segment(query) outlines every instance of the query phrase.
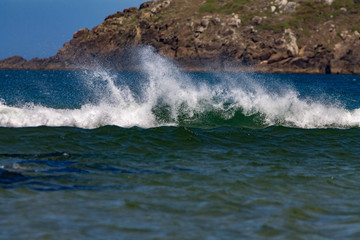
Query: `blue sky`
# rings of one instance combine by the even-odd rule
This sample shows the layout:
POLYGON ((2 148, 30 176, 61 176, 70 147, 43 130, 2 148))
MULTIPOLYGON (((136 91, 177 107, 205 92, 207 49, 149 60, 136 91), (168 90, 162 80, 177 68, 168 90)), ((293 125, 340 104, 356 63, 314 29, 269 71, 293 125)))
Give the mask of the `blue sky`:
POLYGON ((27 59, 38 57, 42 58, 52 56, 56 54, 57 50, 61 48, 63 44, 71 39, 74 32, 82 28, 91 28, 101 23, 106 16, 129 7, 138 6, 147 0, 0 0, 0 59, 16 55, 20 55, 27 59))

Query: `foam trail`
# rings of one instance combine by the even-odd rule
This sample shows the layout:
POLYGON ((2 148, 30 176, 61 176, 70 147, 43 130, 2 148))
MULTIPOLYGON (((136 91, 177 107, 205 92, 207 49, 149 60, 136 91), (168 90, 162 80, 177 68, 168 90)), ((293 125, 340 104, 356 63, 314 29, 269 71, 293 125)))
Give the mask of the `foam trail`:
POLYGON ((264 117, 264 121, 266 125, 278 125, 303 128, 327 128, 332 127, 336 128, 359 127, 360 125, 360 109, 348 110, 335 104, 326 104, 316 101, 300 99, 298 93, 293 90, 288 90, 283 94, 273 94, 268 92, 262 87, 258 86, 253 93, 245 92, 241 89, 235 89, 231 92, 238 106, 243 109, 244 113, 247 115, 251 115, 257 113, 261 113, 264 117))
POLYGON ((152 127, 147 123, 152 121, 151 116, 149 116, 139 108, 137 106, 129 107, 125 109, 119 109, 105 104, 101 104, 96 106, 89 105, 85 105, 78 109, 73 110, 65 109, 56 109, 39 106, 28 106, 20 108, 15 107, 11 107, 1 104, 0 107, 0 126, 5 127, 25 127, 48 126, 67 126, 83 128, 96 128, 107 125, 116 125, 124 127, 140 126, 145 127, 152 127))
POLYGON ((275 91, 256 80, 241 74, 241 79, 235 79, 221 74, 223 81, 215 84, 197 81, 179 70, 175 65, 166 59, 154 53, 152 48, 144 48, 138 52, 145 78, 137 82, 140 88, 140 92, 135 92, 129 85, 133 79, 127 79, 124 84, 117 84, 118 76, 102 70, 84 73, 84 83, 92 90, 95 100, 76 109, 56 109, 30 103, 22 106, 9 106, 0 101, 0 127, 69 126, 90 129, 108 125, 114 125, 127 128, 136 126, 144 128, 181 125, 202 127, 235 126, 248 126, 243 121, 252 121, 251 127, 284 126, 302 128, 347 128, 360 127, 360 109, 349 110, 339 104, 300 98, 298 92, 290 87, 282 86, 279 91, 275 91))

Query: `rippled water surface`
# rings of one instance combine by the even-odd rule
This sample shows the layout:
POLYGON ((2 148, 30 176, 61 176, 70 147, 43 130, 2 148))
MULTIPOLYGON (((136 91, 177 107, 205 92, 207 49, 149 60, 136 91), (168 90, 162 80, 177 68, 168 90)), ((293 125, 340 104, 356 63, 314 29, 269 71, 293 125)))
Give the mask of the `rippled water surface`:
POLYGON ((60 239, 103 239, 360 239, 360 143, 360 76, 289 75, 182 73, 173 64, 146 49, 143 52, 143 70, 138 73, 112 73, 101 70, 76 72, 0 71, 0 205, 0 239, 60 239))

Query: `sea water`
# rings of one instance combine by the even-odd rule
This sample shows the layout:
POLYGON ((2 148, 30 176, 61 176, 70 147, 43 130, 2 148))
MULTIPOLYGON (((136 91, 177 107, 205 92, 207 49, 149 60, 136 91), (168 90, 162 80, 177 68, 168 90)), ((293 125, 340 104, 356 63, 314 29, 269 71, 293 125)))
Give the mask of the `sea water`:
POLYGON ((360 239, 360 77, 348 75, 311 75, 228 73, 184 73, 173 63, 147 49, 140 51, 141 61, 141 72, 110 72, 102 69, 78 71, 0 71, 0 239, 360 239))

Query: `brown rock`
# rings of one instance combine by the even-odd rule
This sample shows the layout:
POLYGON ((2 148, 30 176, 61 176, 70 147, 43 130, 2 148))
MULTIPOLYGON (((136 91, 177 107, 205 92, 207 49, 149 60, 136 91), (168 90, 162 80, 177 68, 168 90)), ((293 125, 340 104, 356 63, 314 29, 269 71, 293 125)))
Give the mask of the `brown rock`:
POLYGON ((296 57, 292 59, 291 60, 289 63, 294 66, 301 68, 305 68, 309 66, 309 59, 306 57, 296 57))
POLYGON ((125 9, 122 11, 125 13, 133 13, 137 11, 138 10, 137 7, 133 7, 125 9))
POLYGON ((203 18, 201 22, 201 26, 205 28, 207 28, 209 24, 210 20, 209 22, 209 19, 205 18, 203 18))
MULTIPOLYGON (((360 34, 354 31, 355 23, 360 21, 359 7, 356 5, 342 14, 335 14, 329 19, 313 21, 308 18, 310 28, 304 29, 300 26, 291 30, 280 24, 295 16, 286 12, 296 10, 297 4, 303 4, 303 0, 293 0, 285 12, 285 6, 281 7, 272 16, 267 18, 264 8, 269 9, 270 5, 265 6, 260 0, 253 0, 251 5, 236 9, 233 13, 223 13, 198 12, 206 1, 202 0, 185 1, 181 0, 158 0, 142 3, 139 8, 130 8, 107 17, 105 21, 91 30, 83 29, 76 32, 71 40, 60 49, 55 56, 43 59, 34 59, 27 61, 20 57, 11 58, 0 61, 0 69, 67 69, 90 68, 95 67, 95 63, 101 63, 103 67, 115 70, 134 70, 139 69, 134 51, 137 47, 150 45, 160 54, 176 60, 179 65, 183 66, 188 70, 205 71, 210 70, 221 70, 242 71, 241 65, 250 64, 249 69, 263 72, 340 73, 358 73, 360 68, 360 34), (343 21, 350 18, 352 22, 343 21)), ((224 9, 231 0, 224 0, 220 4, 224 9)), ((328 7, 323 11, 335 11, 332 7, 328 7)))
POLYGON ((278 62, 289 57, 288 56, 286 53, 282 52, 277 52, 279 53, 276 53, 272 55, 271 56, 268 60, 268 64, 275 63, 273 62, 278 62))
POLYGON ((78 31, 75 33, 74 33, 73 37, 74 39, 78 38, 82 38, 87 37, 90 31, 88 30, 90 29, 85 28, 87 29, 82 29, 78 31))
POLYGON ((148 8, 153 5, 154 2, 152 1, 148 1, 143 3, 142 3, 139 8, 139 10, 143 9, 148 8))
POLYGON ((255 18, 254 16, 252 20, 255 25, 260 25, 262 22, 263 18, 259 17, 260 16, 255 16, 255 18))
POLYGON ((12 56, 14 57, 10 57, 5 59, 1 61, 0 62, 3 64, 22 64, 26 62, 27 62, 23 57, 19 56, 12 56))
POLYGON ((261 61, 268 60, 272 55, 273 54, 271 50, 267 50, 269 51, 262 51, 261 56, 260 54, 260 59, 261 61))

